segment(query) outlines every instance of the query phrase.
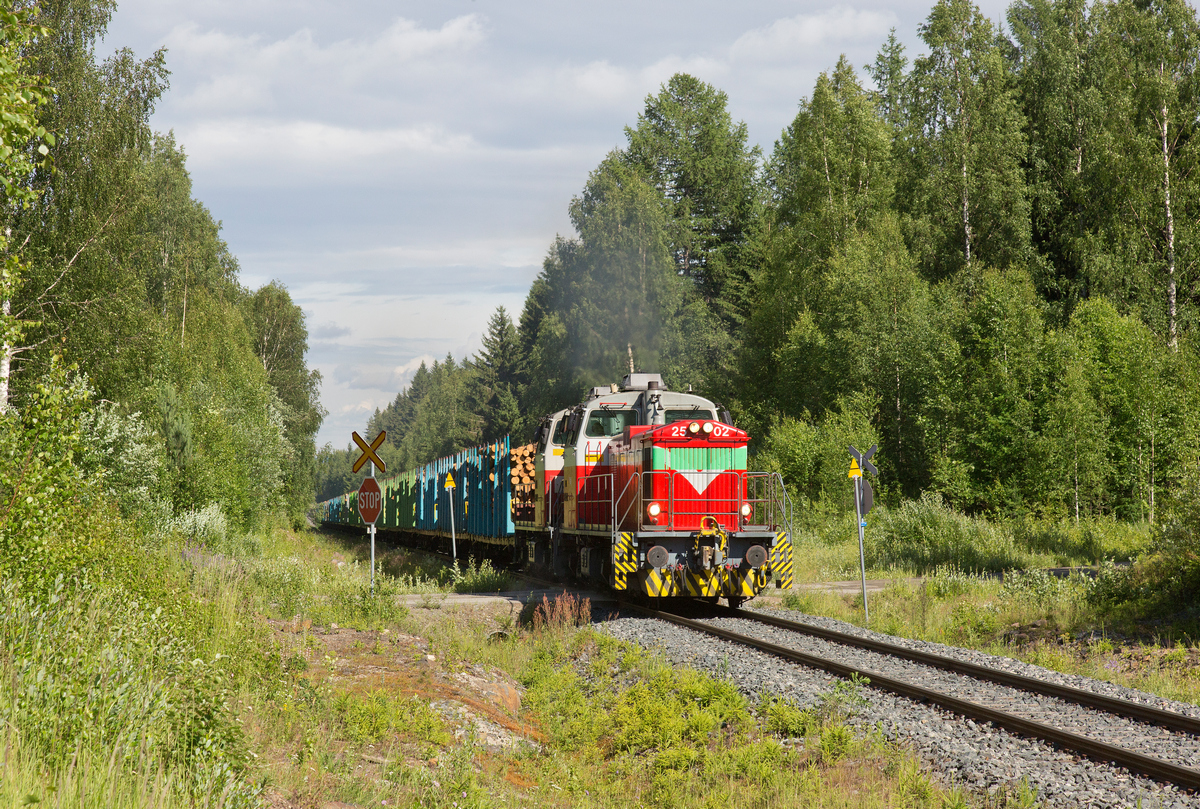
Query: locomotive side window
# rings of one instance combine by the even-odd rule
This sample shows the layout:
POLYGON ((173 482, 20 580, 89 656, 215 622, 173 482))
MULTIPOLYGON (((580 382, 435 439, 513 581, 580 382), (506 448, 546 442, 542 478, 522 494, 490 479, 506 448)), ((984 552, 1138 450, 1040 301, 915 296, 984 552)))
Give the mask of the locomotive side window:
POLYGON ((700 409, 690 409, 686 410, 665 410, 665 424, 670 424, 678 421, 691 420, 715 420, 711 411, 700 409))
POLYGON ((587 437, 611 437, 620 434, 629 426, 636 424, 637 416, 636 411, 630 410, 594 410, 587 415, 587 419, 585 433, 587 437))

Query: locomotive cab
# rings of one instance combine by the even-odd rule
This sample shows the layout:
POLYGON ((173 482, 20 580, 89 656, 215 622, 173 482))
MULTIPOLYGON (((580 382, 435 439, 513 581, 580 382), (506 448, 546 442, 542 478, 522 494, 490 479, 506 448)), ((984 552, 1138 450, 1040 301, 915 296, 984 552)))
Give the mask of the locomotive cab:
POLYGON ((698 395, 665 390, 659 374, 633 373, 626 376, 620 385, 609 388, 593 388, 587 400, 573 408, 568 415, 564 449, 564 527, 584 531, 611 531, 615 516, 615 502, 621 494, 613 488, 616 483, 609 447, 614 440, 640 427, 649 428, 688 419, 714 419, 717 409, 712 402, 698 395))
POLYGON ((535 460, 535 474, 537 497, 535 508, 535 526, 541 528, 562 525, 563 505, 563 488, 562 473, 564 462, 568 410, 561 410, 545 418, 539 427, 536 437, 537 450, 535 460))

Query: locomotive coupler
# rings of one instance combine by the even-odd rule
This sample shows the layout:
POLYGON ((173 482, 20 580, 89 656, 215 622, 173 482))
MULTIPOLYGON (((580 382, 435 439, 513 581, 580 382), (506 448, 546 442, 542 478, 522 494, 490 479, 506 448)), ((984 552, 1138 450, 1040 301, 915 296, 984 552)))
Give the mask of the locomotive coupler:
POLYGON ((701 530, 693 535, 693 547, 689 557, 692 568, 696 572, 717 570, 724 564, 726 559, 727 538, 719 523, 715 518, 705 516, 701 522, 701 530))

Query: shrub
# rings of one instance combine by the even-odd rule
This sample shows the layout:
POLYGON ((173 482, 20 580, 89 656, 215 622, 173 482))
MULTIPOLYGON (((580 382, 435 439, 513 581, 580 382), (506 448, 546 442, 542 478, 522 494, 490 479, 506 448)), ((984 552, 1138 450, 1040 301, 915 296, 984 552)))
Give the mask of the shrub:
POLYGON ((541 603, 529 602, 523 607, 520 618, 522 624, 530 627, 536 632, 559 631, 589 624, 591 620, 591 610, 590 599, 580 599, 569 593, 562 593, 552 601, 545 594, 541 603))
POLYGON ((201 509, 186 511, 169 521, 169 530, 179 535, 188 541, 215 551, 223 549, 229 532, 228 521, 217 503, 211 503, 201 509))
POLYGON ((491 561, 486 559, 480 560, 468 559, 465 567, 460 569, 457 565, 450 567, 454 591, 460 593, 495 592, 511 589, 514 585, 514 578, 505 571, 497 571, 491 561))
POLYGON ((1000 527, 982 520, 975 520, 948 507, 938 494, 926 492, 919 500, 906 501, 898 508, 881 511, 872 528, 872 540, 868 545, 868 565, 878 568, 907 568, 922 573, 934 570, 940 566, 948 566, 975 573, 1028 567, 1029 554, 1018 548, 1011 535, 1000 527))
POLYGON ((776 697, 770 697, 760 707, 760 711, 765 717, 768 732, 784 737, 803 737, 814 731, 819 721, 813 712, 801 709, 793 702, 776 697))

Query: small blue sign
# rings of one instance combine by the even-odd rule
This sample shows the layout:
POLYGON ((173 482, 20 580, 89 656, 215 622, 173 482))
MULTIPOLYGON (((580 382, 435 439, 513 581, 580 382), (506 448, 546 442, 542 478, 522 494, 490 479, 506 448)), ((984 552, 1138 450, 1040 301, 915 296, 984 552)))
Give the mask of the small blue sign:
POLYGON ((865 527, 867 526, 867 522, 864 520, 863 519, 860 523, 860 527, 866 528, 865 527))

